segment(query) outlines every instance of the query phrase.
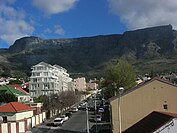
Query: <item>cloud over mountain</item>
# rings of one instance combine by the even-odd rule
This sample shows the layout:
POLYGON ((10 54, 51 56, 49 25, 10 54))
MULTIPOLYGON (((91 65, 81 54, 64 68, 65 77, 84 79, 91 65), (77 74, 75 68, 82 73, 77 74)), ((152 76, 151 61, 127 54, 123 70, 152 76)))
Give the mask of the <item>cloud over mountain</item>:
POLYGON ((33 5, 40 10, 43 11, 46 15, 50 15, 59 13, 67 11, 71 9, 75 4, 78 0, 33 0, 33 5))
POLYGON ((131 0, 108 0, 110 9, 111 11, 112 12, 120 17, 121 21, 126 24, 126 26, 130 29, 144 28, 145 27, 162 25, 167 24, 172 24, 175 29, 177 29, 177 5, 177 1, 175 0, 131 0))
POLYGON ((14 0, 10 0, 4 1, 6 0, 1 0, 0 3, 0 23, 1 27, 0 34, 0 40, 2 40, 10 45, 17 39, 27 35, 29 35, 34 31, 34 27, 29 23, 26 21, 25 20, 25 14, 24 12, 20 10, 16 10, 15 8, 11 7, 11 3, 12 4, 16 1, 14 0))

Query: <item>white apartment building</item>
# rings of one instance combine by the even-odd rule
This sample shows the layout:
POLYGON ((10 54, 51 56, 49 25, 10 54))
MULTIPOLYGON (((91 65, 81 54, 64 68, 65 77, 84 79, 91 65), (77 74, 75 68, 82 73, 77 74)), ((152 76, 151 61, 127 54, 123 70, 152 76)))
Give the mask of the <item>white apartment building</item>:
POLYGON ((30 96, 33 97, 37 97, 41 95, 47 95, 54 94, 58 93, 62 91, 67 91, 68 89, 68 83, 72 81, 72 78, 69 77, 69 74, 68 74, 66 69, 60 66, 56 65, 53 66, 44 62, 40 62, 39 64, 32 66, 32 74, 30 78, 29 88, 30 96))

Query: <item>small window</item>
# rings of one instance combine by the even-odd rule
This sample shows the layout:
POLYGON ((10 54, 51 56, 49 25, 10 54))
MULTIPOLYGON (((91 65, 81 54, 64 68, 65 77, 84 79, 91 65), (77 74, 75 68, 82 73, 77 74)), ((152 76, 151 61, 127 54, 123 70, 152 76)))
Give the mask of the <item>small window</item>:
POLYGON ((2 119, 3 117, 3 123, 7 123, 7 116, 3 116, 2 119))
POLYGON ((168 105, 166 103, 165 105, 164 103, 163 108, 167 110, 168 109, 168 105))

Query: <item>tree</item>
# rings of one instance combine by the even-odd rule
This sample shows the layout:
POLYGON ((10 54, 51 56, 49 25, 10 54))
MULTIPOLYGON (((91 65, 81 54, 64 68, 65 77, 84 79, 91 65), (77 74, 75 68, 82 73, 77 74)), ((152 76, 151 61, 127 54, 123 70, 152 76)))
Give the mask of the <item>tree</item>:
POLYGON ((0 94, 0 102, 5 103, 13 102, 17 102, 17 100, 18 100, 16 96, 12 94, 4 93, 5 94, 0 94))
POLYGON ((42 95, 37 98, 33 100, 35 101, 33 102, 38 103, 43 103, 43 109, 45 110, 49 110, 50 109, 49 104, 49 97, 45 95, 42 95))
POLYGON ((110 93, 110 96, 112 96, 119 90, 116 88, 123 87, 126 89, 128 89, 132 87, 136 84, 136 76, 132 66, 125 60, 119 60, 119 61, 115 66, 111 66, 106 70, 104 76, 105 74, 105 81, 104 86, 106 86, 108 90, 105 91, 110 93))
POLYGON ((11 84, 23 84, 23 82, 19 80, 12 80, 8 83, 11 84))

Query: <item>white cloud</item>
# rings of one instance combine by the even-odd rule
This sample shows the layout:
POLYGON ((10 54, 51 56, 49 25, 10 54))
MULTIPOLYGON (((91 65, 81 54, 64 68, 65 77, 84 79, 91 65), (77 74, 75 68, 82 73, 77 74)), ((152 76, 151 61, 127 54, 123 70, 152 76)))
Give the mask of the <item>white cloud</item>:
POLYGON ((0 7, 0 23, 1 27, 0 32, 0 39, 6 42, 10 45, 12 45, 16 39, 20 38, 24 36, 30 35, 34 30, 34 27, 29 24, 29 23, 25 21, 25 15, 23 11, 19 11, 13 8, 12 8, 10 4, 12 4, 16 1, 15 0, 11 0, 5 1, 6 0, 1 0, 0 7))
POLYGON ((52 31, 51 32, 50 28, 46 28, 44 31, 44 33, 51 33, 52 31))
POLYGON ((56 25, 54 26, 55 32, 56 34, 60 35, 64 35, 65 33, 63 29, 60 25, 56 25))
POLYGON ((33 5, 42 11, 47 15, 55 14, 67 11, 71 9, 75 4, 78 0, 33 0, 33 5))
POLYGON ((121 21, 126 24, 126 26, 130 29, 134 29, 148 27, 162 25, 168 24, 172 24, 175 29, 177 29, 177 1, 175 0, 108 0, 110 9, 111 11, 112 12, 120 17, 121 21))

